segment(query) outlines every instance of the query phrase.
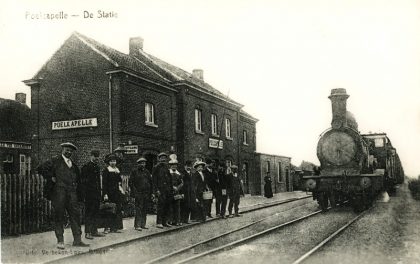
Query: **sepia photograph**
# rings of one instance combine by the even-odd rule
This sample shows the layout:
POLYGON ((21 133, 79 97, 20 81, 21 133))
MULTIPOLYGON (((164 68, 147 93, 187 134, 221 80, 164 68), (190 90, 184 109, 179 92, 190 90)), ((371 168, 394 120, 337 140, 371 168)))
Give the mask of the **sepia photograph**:
POLYGON ((0 92, 1 263, 278 263, 411 264, 420 263, 420 42, 420 2, 415 0, 310 0, 150 1, 142 0, 100 1, 4 0, 0 11, 1 69, 3 79, 0 92))

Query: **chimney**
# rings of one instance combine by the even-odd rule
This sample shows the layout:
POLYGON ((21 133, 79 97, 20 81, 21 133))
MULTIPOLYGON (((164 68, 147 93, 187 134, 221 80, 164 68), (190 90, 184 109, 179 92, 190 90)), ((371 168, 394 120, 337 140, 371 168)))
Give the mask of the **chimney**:
POLYGON ((201 69, 193 69, 192 73, 194 77, 199 79, 202 80, 203 80, 203 70, 201 69))
POLYGON ((347 125, 346 112, 347 114, 346 104, 347 98, 348 100, 349 95, 346 94, 346 90, 343 88, 337 88, 331 90, 331 94, 328 98, 331 100, 332 106, 332 120, 331 124, 332 128, 337 129, 347 125))
POLYGON ((16 101, 21 103, 22 104, 26 104, 26 94, 24 93, 16 93, 15 95, 15 99, 16 101))
POLYGON ((138 56, 139 54, 139 50, 143 50, 143 42, 144 42, 143 38, 139 37, 132 37, 134 38, 130 38, 129 43, 129 55, 132 56, 138 56))

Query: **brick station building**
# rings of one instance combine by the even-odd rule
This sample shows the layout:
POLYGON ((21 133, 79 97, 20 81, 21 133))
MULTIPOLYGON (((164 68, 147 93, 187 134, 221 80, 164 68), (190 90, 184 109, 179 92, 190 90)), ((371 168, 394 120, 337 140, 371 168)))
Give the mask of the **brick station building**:
POLYGON ((193 160, 207 157, 236 164, 245 174, 245 192, 252 192, 248 182, 258 182, 251 177, 259 177, 256 168, 255 154, 256 146, 256 119, 242 110, 243 105, 227 97, 204 81, 202 70, 194 70, 190 73, 157 58, 143 51, 143 40, 139 38, 131 38, 129 42, 129 54, 125 54, 102 44, 75 31, 32 78, 23 82, 31 88, 31 102, 33 126, 32 157, 34 166, 59 153, 60 149, 59 144, 66 141, 72 141, 79 149, 74 156, 75 160, 80 165, 88 161, 90 149, 100 149, 102 157, 120 145, 126 148, 126 173, 135 166, 135 162, 141 154, 149 160, 147 165, 150 169, 156 161, 157 154, 162 151, 176 153, 181 164, 188 159, 193 160))

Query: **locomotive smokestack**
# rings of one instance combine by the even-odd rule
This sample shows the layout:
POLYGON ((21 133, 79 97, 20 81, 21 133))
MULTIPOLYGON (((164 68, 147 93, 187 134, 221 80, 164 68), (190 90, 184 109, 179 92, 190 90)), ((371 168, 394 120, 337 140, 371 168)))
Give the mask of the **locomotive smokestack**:
POLYGON ((347 125, 346 113, 347 111, 346 106, 346 102, 349 96, 344 88, 337 88, 331 90, 331 94, 328 98, 331 100, 332 106, 332 119, 331 126, 336 129, 347 125))

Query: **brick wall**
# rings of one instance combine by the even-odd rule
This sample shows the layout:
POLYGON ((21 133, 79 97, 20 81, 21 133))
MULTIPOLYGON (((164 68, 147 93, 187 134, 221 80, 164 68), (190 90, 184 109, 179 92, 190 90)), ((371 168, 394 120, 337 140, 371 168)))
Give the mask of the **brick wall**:
POLYGON ((239 109, 229 105, 224 102, 192 89, 188 89, 188 91, 185 95, 184 118, 185 140, 185 159, 193 159, 198 156, 206 157, 210 157, 218 159, 230 159, 233 163, 238 164, 239 144, 239 139, 237 131, 238 125, 238 114, 239 109), (202 133, 197 133, 195 130, 195 109, 198 108, 202 110, 202 133), (217 114, 218 132, 218 136, 212 135, 211 124, 211 114, 217 114), (209 138, 219 139, 223 141, 223 149, 209 148, 209 138), (231 139, 226 138, 225 123, 226 117, 231 120, 231 139))
POLYGON ((109 147, 105 143, 109 141, 108 95, 109 77, 104 73, 113 67, 109 62, 86 46, 75 37, 71 37, 50 59, 34 78, 42 78, 39 85, 32 86, 31 93, 32 116, 34 137, 32 144, 34 165, 46 160, 59 151, 59 144, 66 141, 71 141, 80 148, 75 155, 75 162, 86 162, 84 153, 90 152, 91 148, 99 144, 98 148, 102 152, 109 151, 109 147), (81 119, 97 117, 98 127, 59 130, 51 130, 51 124, 55 121, 81 119))
POLYGON ((258 165, 260 172, 261 186, 260 186, 262 195, 264 192, 264 178, 268 172, 271 177, 272 181, 272 187, 273 193, 284 192, 289 191, 293 191, 293 180, 290 173, 291 165, 291 158, 287 157, 265 154, 257 153, 256 156, 259 164, 258 165), (270 164, 268 169, 268 163, 270 164), (289 175, 287 178, 287 174, 289 175))

